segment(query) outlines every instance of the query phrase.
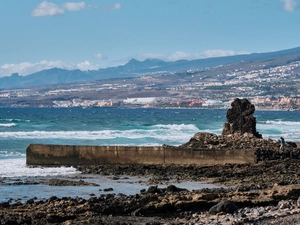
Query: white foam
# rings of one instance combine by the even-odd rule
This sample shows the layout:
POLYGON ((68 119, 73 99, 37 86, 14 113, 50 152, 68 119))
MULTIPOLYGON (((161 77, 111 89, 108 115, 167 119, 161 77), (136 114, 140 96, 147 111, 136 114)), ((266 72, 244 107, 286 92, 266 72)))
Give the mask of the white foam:
POLYGON ((0 158, 3 157, 21 157, 19 156, 25 157, 26 155, 27 154, 23 154, 19 152, 15 151, 0 150, 0 158))
POLYGON ((155 125, 154 127, 165 129, 179 130, 185 130, 192 131, 196 132, 200 130, 194 125, 192 124, 179 124, 181 125, 173 124, 164 125, 162 124, 157 124, 159 125, 155 125))
POLYGON ((13 127, 17 125, 14 123, 2 123, 1 122, 0 127, 13 127))
POLYGON ((299 126, 300 124, 300 122, 294 121, 290 121, 274 120, 268 120, 267 119, 266 124, 278 125, 293 126, 299 126))
POLYGON ((164 141, 169 140, 181 143, 181 142, 189 140, 189 138, 196 132, 200 130, 194 125, 188 125, 182 124, 180 125, 158 125, 149 127, 147 130, 143 129, 121 130, 112 130, 90 131, 30 131, 4 132, 0 132, 0 138, 9 139, 59 139, 82 140, 90 140, 113 139, 117 138, 136 139, 149 138, 156 139, 164 141))
POLYGON ((300 122, 289 121, 275 120, 268 120, 264 123, 258 123, 256 127, 257 127, 258 132, 261 133, 264 138, 269 138, 277 140, 280 136, 284 137, 287 141, 299 141, 300 139, 300 132, 299 128, 300 122))
POLYGON ((30 168, 26 166, 26 159, 24 158, 19 158, 17 159, 7 159, 1 160, 0 169, 0 177, 21 177, 42 176, 49 176, 66 175, 79 174, 79 173, 75 168, 71 167, 62 167, 44 168, 40 167, 36 168, 30 168))

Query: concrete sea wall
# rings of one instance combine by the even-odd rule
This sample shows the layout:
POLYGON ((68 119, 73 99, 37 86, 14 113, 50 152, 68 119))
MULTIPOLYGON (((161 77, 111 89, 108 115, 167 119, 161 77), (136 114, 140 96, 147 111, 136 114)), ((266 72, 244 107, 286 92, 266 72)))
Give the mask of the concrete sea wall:
POLYGON ((58 145, 36 144, 30 144, 26 150, 26 161, 27 165, 82 165, 105 164, 193 164, 206 165, 232 163, 255 163, 255 157, 254 150, 220 150, 200 149, 180 148, 176 147, 154 146, 88 146, 58 145))

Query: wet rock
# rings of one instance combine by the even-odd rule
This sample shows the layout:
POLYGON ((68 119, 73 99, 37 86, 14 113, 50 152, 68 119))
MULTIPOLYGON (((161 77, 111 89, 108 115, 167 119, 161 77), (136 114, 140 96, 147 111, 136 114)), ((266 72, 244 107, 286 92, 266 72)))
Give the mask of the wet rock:
MULTIPOLYGON (((143 193, 129 196, 122 194, 117 195, 113 194, 104 194, 97 197, 94 196, 87 200, 78 197, 76 198, 64 197, 60 199, 54 196, 45 201, 37 201, 33 204, 23 203, 16 205, 0 205, 0 212, 1 224, 9 224, 13 221, 23 224, 113 224, 142 224, 138 222, 132 223, 133 220, 139 221, 143 220, 146 224, 172 224, 178 216, 177 224, 242 224, 246 222, 252 223, 271 218, 283 218, 293 214, 300 214, 300 208, 297 207, 296 202, 299 197, 300 185, 293 185, 281 186, 276 184, 272 187, 264 187, 269 189, 255 191, 244 188, 248 190, 239 190, 228 188, 209 188, 190 191, 176 187, 175 185, 170 185, 165 188, 160 188, 156 186, 149 187, 148 191, 144 191, 143 193), (155 218, 152 223, 148 223, 150 218, 155 218), (215 202, 220 202, 217 206, 215 202)), ((205 174, 209 171, 216 170, 213 174, 220 175, 224 172, 233 175, 237 175, 241 182, 246 183, 242 186, 247 186, 246 177, 239 177, 246 172, 246 175, 252 174, 261 182, 257 171, 264 171, 273 174, 272 181, 276 178, 277 172, 285 170, 295 176, 298 172, 299 162, 296 160, 285 163, 277 163, 271 162, 267 165, 263 164, 253 165, 230 165, 203 167, 189 166, 183 167, 164 167, 165 174, 171 171, 178 171, 182 168, 183 173, 191 173, 196 171, 195 175, 205 174)), ((161 170, 161 167, 157 166, 157 170, 161 170)))
POLYGON ((25 204, 33 204, 34 203, 34 199, 30 199, 26 201, 25 204))
POLYGON ((228 213, 233 213, 237 208, 234 202, 226 200, 224 201, 223 201, 215 205, 209 209, 209 214, 216 214, 221 212, 228 213))
POLYGON ((5 208, 10 206, 10 203, 8 202, 1 202, 0 205, 1 208, 5 208))
POLYGON ((158 186, 150 186, 147 191, 147 193, 153 193, 151 194, 158 193, 160 192, 160 189, 158 189, 158 186))
POLYGON ((167 185, 166 191, 169 192, 173 193, 178 192, 184 190, 180 188, 179 188, 174 185, 169 185, 168 187, 167 185))
POLYGON ((106 188, 102 190, 105 192, 113 191, 113 188, 106 188))
POLYGON ((48 185, 53 186, 99 186, 98 184, 86 182, 82 180, 77 181, 69 180, 65 180, 59 179, 53 178, 55 179, 50 179, 47 183, 48 185))

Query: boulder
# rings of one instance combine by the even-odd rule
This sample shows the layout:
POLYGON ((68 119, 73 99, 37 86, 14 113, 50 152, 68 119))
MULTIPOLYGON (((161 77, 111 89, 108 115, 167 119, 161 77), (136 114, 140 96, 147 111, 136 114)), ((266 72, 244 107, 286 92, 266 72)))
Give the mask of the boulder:
POLYGON ((253 134, 254 136, 258 138, 262 138, 262 135, 257 132, 256 127, 256 118, 251 114, 253 114, 255 110, 255 105, 251 104, 249 100, 236 98, 231 104, 232 108, 228 110, 226 115, 227 121, 228 122, 223 125, 223 129, 222 134, 224 135, 235 134, 240 135, 240 136, 245 134, 245 133, 249 134, 253 134))
POLYGON ((215 205, 209 209, 209 214, 215 214, 223 212, 226 213, 234 213, 234 212, 237 208, 237 207, 234 202, 227 200, 223 201, 222 201, 215 205))

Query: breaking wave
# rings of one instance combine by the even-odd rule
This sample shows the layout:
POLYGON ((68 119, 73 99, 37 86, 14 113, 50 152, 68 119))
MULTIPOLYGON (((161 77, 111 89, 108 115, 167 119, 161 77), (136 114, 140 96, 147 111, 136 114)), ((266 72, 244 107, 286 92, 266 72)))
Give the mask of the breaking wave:
POLYGON ((189 140, 199 129, 194 125, 189 124, 173 125, 155 125, 151 126, 146 129, 115 130, 111 130, 87 131, 26 131, 4 132, 0 132, 0 139, 41 139, 55 139, 90 140, 105 140, 116 139, 114 140, 122 139, 133 140, 131 139, 144 140, 147 144, 151 138, 155 143, 157 143, 166 141, 170 142, 183 143, 189 140))
POLYGON ((0 127, 13 127, 17 125, 14 123, 0 123, 0 127))

